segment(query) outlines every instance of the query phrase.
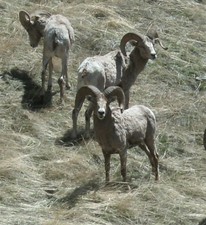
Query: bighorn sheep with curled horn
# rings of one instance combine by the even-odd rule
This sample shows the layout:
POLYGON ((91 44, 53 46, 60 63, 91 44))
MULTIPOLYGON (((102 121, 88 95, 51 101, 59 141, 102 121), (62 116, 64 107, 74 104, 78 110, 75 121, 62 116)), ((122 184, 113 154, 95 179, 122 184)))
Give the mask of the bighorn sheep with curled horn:
POLYGON ((58 83, 60 87, 60 99, 62 102, 64 95, 64 87, 66 82, 66 88, 70 89, 70 85, 68 80, 67 65, 69 55, 69 51, 73 42, 75 41, 74 35, 74 31, 68 19, 60 14, 55 15, 51 15, 50 13, 42 11, 36 11, 30 15, 25 11, 19 11, 19 19, 22 25, 26 30, 29 36, 30 42, 31 47, 37 47, 42 36, 44 40, 43 53, 43 58, 42 81, 42 87, 43 95, 45 92, 45 75, 48 63, 49 65, 49 72, 48 87, 48 91, 51 91, 52 85, 52 74, 53 68, 52 57, 55 56, 61 59, 62 63, 62 69, 60 78, 58 79, 58 83))
MULTIPOLYGON (((148 108, 142 105, 136 105, 124 111, 124 106, 125 98, 123 90, 117 86, 110 86, 102 92, 94 86, 88 85, 90 86, 84 86, 79 89, 76 95, 74 112, 79 112, 86 97, 89 96, 94 106, 94 111, 93 115, 94 123, 94 130, 96 138, 102 149, 105 161, 106 181, 107 183, 110 179, 109 175, 111 154, 119 153, 121 165, 121 174, 123 178, 123 181, 126 181, 126 172, 127 150, 129 147, 138 146, 146 153, 152 166, 152 169, 155 175, 155 180, 159 180, 158 154, 156 150, 155 141, 156 120, 152 111, 148 108), (111 109, 110 104, 115 98, 117 99, 120 107, 111 109)), ((76 120, 73 120, 74 126, 77 127, 76 120)))
MULTIPOLYGON (((120 44, 120 50, 122 51, 117 50, 110 52, 106 55, 89 57, 84 60, 79 67, 78 71, 78 75, 77 90, 81 87, 85 85, 92 85, 97 87, 101 91, 110 86, 115 85, 122 87, 126 98, 125 108, 128 108, 129 104, 129 91, 131 87, 135 82, 138 75, 145 67, 149 59, 155 59, 157 56, 154 46, 155 43, 159 43, 162 48, 166 50, 167 48, 163 46, 160 40, 156 31, 150 29, 145 36, 140 34, 130 33, 125 34, 122 38, 120 44), (125 48, 126 44, 131 41, 134 46, 134 48, 129 55, 128 60, 125 48), (125 60, 129 62, 125 63, 125 60)), ((90 128, 90 118, 93 111, 93 104, 91 103, 88 107, 85 113, 86 123, 85 133, 88 136, 90 128)), ((77 135, 77 131, 73 129, 72 135, 74 139, 77 135)), ((75 120, 78 116, 77 114, 75 120)))

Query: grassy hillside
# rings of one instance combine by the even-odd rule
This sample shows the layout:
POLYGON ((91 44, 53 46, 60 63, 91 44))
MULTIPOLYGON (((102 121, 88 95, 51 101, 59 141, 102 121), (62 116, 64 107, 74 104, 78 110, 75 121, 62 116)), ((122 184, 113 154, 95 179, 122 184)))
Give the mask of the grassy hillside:
MULTIPOLYGON (((197 225, 206 215, 206 154, 202 142, 204 129, 206 128, 206 83, 194 80, 196 76, 202 77, 206 75, 206 0, 200 0, 109 0, 50 0, 0 0, 0 55, 0 191, 0 224, 5 225, 19 224, 24 225, 80 225, 84 224, 119 225, 127 224, 148 225, 197 225), (151 169, 146 156, 138 147, 128 150, 128 184, 121 183, 119 156, 112 156, 111 183, 105 186, 103 157, 99 145, 94 139, 84 140, 78 143, 70 143, 67 138, 72 126, 71 113, 73 108, 76 88, 77 68, 85 57, 100 54, 104 54, 118 47, 121 37, 127 32, 139 32, 145 34, 151 24, 157 25, 160 38, 169 49, 165 52, 157 45, 158 59, 148 63, 146 68, 139 76, 131 91, 131 105, 142 104, 149 106, 156 114, 158 126, 157 139, 157 145, 160 156, 160 181, 156 183, 151 175, 151 169), (18 20, 18 12, 23 9, 29 12, 39 9, 44 9, 54 14, 60 13, 68 17, 74 27, 76 40, 72 48, 69 61, 69 72, 72 89, 66 92, 67 99, 64 106, 58 103, 59 93, 53 96, 46 107, 38 104, 37 97, 41 86, 42 43, 36 50, 30 47, 27 34, 18 20)), ((53 77, 54 91, 59 91, 57 81, 60 69, 59 59, 55 59, 55 73, 53 77)), ((84 127, 84 110, 81 111, 79 121, 80 130, 84 127)))

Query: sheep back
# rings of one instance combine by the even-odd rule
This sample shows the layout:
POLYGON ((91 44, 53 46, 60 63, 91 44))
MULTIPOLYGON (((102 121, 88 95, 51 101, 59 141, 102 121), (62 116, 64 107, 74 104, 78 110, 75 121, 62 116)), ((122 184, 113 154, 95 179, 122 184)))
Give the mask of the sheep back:
POLYGON ((48 18, 44 31, 44 43, 45 49, 49 50, 50 52, 54 51, 57 46, 58 46, 58 49, 56 53, 54 54, 58 57, 62 58, 62 56, 61 56, 65 51, 65 45, 68 51, 69 48, 74 40, 74 32, 72 27, 70 23, 67 18, 61 15, 52 15, 52 16, 48 18))
POLYGON ((118 49, 114 51, 108 53, 108 54, 101 56, 95 56, 86 58, 81 64, 78 69, 78 85, 77 89, 84 85, 93 85, 95 86, 101 91, 110 86, 119 84, 121 79, 122 73, 121 75, 121 70, 123 67, 123 63, 117 63, 116 58, 118 53, 118 49))
POLYGON ((154 140, 156 125, 156 121, 154 113, 147 107, 142 105, 136 105, 124 111, 122 115, 124 122, 124 128, 126 131, 128 144, 131 145, 137 145, 143 142, 148 139, 154 140))
POLYGON ((78 69, 78 75, 77 90, 79 90, 79 88, 85 85, 91 85, 95 86, 101 91, 103 91, 104 90, 106 78, 105 77, 105 71, 103 66, 101 62, 95 60, 94 57, 88 57, 82 62, 78 69))

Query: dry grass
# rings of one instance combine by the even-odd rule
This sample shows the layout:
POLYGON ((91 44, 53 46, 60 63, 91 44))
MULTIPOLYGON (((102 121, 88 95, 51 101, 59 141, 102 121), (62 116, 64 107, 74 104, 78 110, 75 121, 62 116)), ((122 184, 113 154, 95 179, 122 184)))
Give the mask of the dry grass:
MULTIPOLYGON (((205 34, 206 26, 205 15, 206 1, 184 0, 180 1, 146 0, 103 0, 64 0, 60 1, 34 0, 5 1, 0 0, 1 53, 0 64, 0 188, 0 224, 62 225, 77 224, 99 224, 103 225, 118 224, 158 225, 197 224, 206 216, 206 154, 202 141, 206 123, 206 106, 205 102, 206 84, 195 81, 195 76, 203 76, 206 72, 206 38, 205 34), (131 149, 128 153, 128 184, 121 183, 119 159, 116 155, 112 157, 112 166, 111 170, 112 182, 105 187, 104 180, 104 165, 100 147, 93 139, 71 144, 67 138, 71 130, 71 113, 74 103, 77 67, 85 57, 96 54, 103 54, 117 47, 123 34, 129 31, 138 31, 144 34, 151 24, 156 24, 164 43, 170 48, 167 52, 157 47, 158 59, 150 63, 138 79, 131 91, 131 104, 141 103, 151 107, 156 113, 158 124, 157 144, 160 155, 160 169, 161 177, 160 182, 156 183, 151 175, 151 170, 147 157, 137 148, 131 149), (72 90, 67 92, 67 99, 64 106, 58 104, 59 94, 55 95, 48 99, 49 104, 45 107, 38 103, 38 93, 40 89, 40 80, 42 49, 42 44, 36 49, 32 49, 29 45, 27 35, 18 21, 18 11, 24 9, 30 12, 40 8, 47 10, 53 13, 62 13, 69 18, 75 30, 76 36, 76 41, 72 49, 69 67, 72 90)), ((80 116, 79 127, 84 128, 83 110, 80 116)), ((55 60, 55 68, 57 74, 60 69, 59 61, 55 60)), ((58 84, 54 81, 54 91, 58 90, 58 84)), ((53 76, 56 82, 58 76, 53 76)))

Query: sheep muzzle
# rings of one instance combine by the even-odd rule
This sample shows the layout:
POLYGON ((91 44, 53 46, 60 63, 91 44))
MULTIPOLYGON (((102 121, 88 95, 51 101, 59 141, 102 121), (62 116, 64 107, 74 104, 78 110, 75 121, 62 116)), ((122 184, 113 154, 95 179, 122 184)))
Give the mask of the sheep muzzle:
POLYGON ((149 59, 153 60, 157 58, 157 54, 151 54, 151 58, 149 59))
POLYGON ((103 120, 105 117, 105 110, 101 108, 97 111, 97 115, 100 120, 103 120))

